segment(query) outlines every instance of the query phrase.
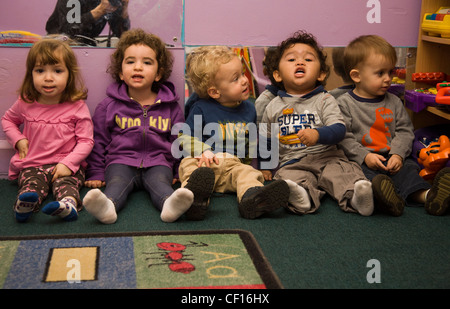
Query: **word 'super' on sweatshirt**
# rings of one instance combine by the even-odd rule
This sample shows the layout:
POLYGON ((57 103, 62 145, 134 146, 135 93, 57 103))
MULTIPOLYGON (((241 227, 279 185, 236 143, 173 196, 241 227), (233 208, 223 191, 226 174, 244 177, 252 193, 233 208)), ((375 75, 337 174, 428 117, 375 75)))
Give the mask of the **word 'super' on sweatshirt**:
POLYGON ((262 119, 262 123, 267 125, 262 127, 261 135, 269 138, 273 138, 273 133, 277 133, 279 141, 279 146, 280 166, 296 162, 308 154, 318 153, 337 148, 336 144, 344 138, 345 134, 345 124, 337 103, 333 96, 326 92, 321 85, 311 92, 303 96, 299 97, 291 96, 283 91, 279 91, 277 96, 268 104, 262 119), (304 129, 314 129, 318 131, 319 135, 319 141, 314 145, 308 147, 301 143, 297 135, 299 131, 304 129), (279 132, 271 132, 271 123, 275 123, 279 125, 279 132))
POLYGON ((93 117, 94 127, 94 147, 91 154, 87 159, 88 165, 86 180, 103 180, 106 167, 114 163, 122 164, 139 168, 146 168, 159 165, 166 166, 174 170, 176 175, 179 161, 172 156, 171 144, 178 136, 170 134, 172 127, 177 123, 184 122, 183 112, 178 103, 178 98, 173 83, 165 82, 160 86, 155 103, 149 106, 145 107, 128 96, 126 83, 113 83, 107 89, 107 97, 97 106, 93 117))

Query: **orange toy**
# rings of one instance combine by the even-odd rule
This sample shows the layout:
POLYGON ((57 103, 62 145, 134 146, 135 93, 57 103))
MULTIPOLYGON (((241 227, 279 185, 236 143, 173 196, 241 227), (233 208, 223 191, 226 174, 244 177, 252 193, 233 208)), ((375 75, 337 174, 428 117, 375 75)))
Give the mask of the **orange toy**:
POLYGON ((429 179, 433 179, 436 173, 442 168, 443 168, 449 159, 450 153, 450 142, 448 137, 444 135, 441 135, 437 142, 431 142, 427 147, 420 150, 418 158, 418 162, 425 167, 418 173, 421 177, 427 180, 429 179))
POLYGON ((450 83, 446 82, 441 83, 437 84, 437 87, 436 87, 438 91, 435 99, 436 103, 445 104, 450 105, 450 83))

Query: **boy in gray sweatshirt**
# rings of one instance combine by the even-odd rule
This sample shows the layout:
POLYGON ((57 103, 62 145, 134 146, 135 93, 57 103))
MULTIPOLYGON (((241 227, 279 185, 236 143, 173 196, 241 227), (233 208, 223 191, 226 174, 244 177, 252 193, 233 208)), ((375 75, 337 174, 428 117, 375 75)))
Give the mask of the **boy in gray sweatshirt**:
POLYGON ((360 164, 367 178, 371 180, 375 201, 375 207, 394 216, 400 216, 403 212, 405 205, 422 204, 430 214, 441 215, 447 210, 450 199, 450 168, 443 169, 436 177, 432 186, 418 175, 419 167, 410 156, 414 137, 413 126, 401 100, 397 97, 387 92, 391 83, 392 75, 397 59, 395 49, 383 38, 373 35, 364 35, 353 40, 346 48, 344 54, 344 61, 347 73, 355 84, 355 88, 338 98, 339 106, 344 116, 347 132, 344 140, 340 142, 340 146, 345 152, 348 158, 360 164))

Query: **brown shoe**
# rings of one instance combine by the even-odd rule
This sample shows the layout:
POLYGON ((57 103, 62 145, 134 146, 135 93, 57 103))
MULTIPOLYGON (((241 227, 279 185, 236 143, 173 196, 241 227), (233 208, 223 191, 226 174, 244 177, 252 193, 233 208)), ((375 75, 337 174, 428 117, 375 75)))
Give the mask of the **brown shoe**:
POLYGON ((438 172, 435 177, 432 187, 428 193, 426 201, 424 206, 426 210, 429 214, 439 216, 444 214, 447 210, 449 206, 450 202, 450 167, 445 167, 438 172))
POLYGON ((372 186, 375 202, 375 207, 383 212, 387 213, 393 216, 401 216, 403 212, 405 204, 405 200, 397 194, 395 186, 392 180, 389 176, 383 174, 379 174, 372 179, 372 186))

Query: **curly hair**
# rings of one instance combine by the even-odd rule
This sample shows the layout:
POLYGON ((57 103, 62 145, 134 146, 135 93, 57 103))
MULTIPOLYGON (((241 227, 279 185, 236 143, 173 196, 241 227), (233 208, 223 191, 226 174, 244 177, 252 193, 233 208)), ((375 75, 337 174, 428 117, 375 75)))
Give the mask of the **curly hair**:
POLYGON ((273 71, 277 69, 278 63, 278 49, 275 47, 269 47, 266 52, 265 57, 262 64, 263 64, 263 71, 264 75, 268 77, 272 84, 275 85, 277 84, 273 76, 273 71))
POLYGON ((52 38, 44 38, 35 43, 30 49, 26 61, 26 73, 20 88, 19 93, 20 97, 24 102, 31 103, 39 99, 40 93, 35 89, 33 81, 33 70, 36 64, 45 65, 54 65, 63 62, 67 68, 69 74, 66 86, 60 98, 60 103, 65 102, 74 102, 79 100, 83 100, 87 98, 87 90, 84 85, 81 75, 76 57, 68 42, 52 38))
POLYGON ((220 66, 229 62, 235 57, 239 56, 229 48, 224 46, 202 46, 197 48, 189 54, 186 60, 186 69, 187 79, 190 84, 199 97, 204 98, 208 98, 208 89, 214 85, 214 80, 220 66))
MULTIPOLYGON (((291 47, 296 44, 305 44, 311 46, 317 53, 320 64, 320 71, 326 74, 326 78, 321 82, 318 81, 318 83, 324 86, 326 85, 326 81, 329 76, 330 72, 330 67, 326 62, 327 56, 322 47, 318 43, 315 37, 311 34, 305 31, 301 30, 296 32, 290 37, 280 43, 277 48, 278 48, 277 59, 273 62, 276 67, 271 69, 273 70, 271 71, 278 70, 279 64, 282 56, 285 51, 291 47)), ((284 90, 284 86, 280 83, 277 82, 275 85, 284 90)))
POLYGON ((138 28, 136 29, 132 29, 123 33, 118 43, 115 51, 111 56, 110 64, 107 71, 116 82, 121 82, 120 75, 122 72, 122 63, 124 59, 125 51, 130 45, 146 45, 155 51, 157 63, 158 63, 158 72, 161 76, 161 79, 157 82, 155 81, 152 86, 153 90, 157 90, 160 84, 167 80, 170 76, 172 72, 173 62, 173 57, 170 51, 166 47, 165 43, 157 36, 153 34, 145 32, 144 30, 138 28))

